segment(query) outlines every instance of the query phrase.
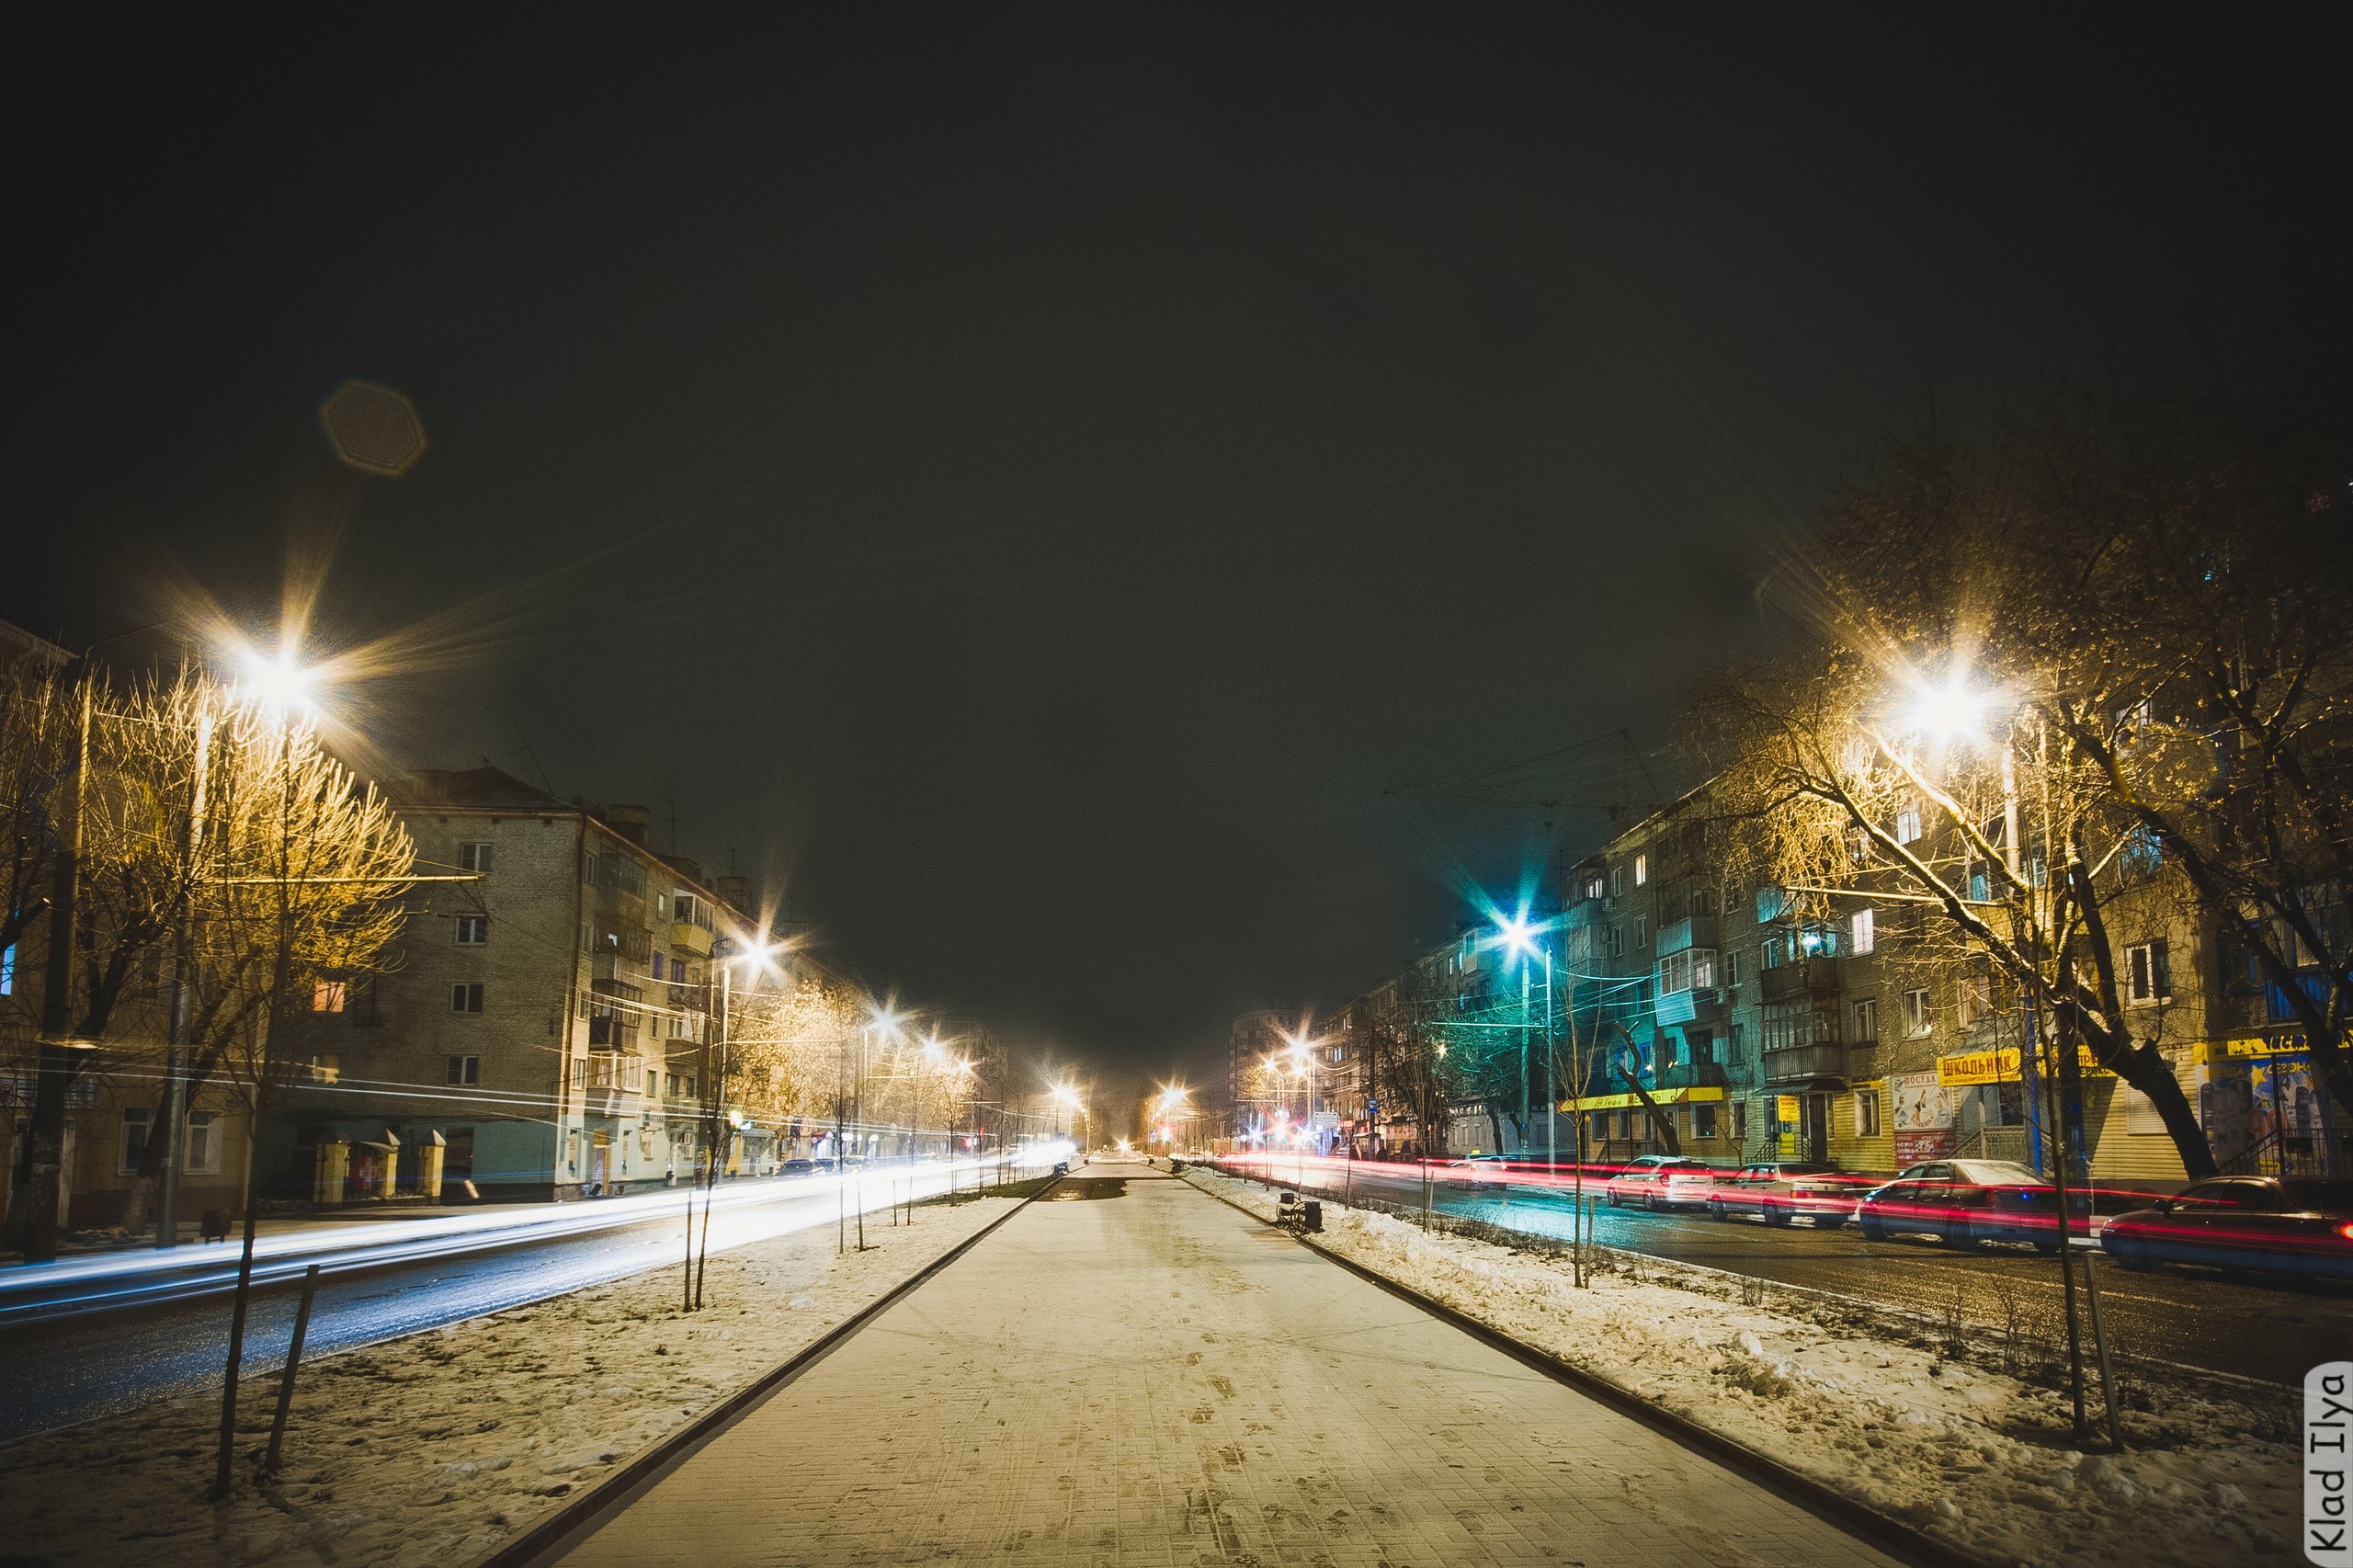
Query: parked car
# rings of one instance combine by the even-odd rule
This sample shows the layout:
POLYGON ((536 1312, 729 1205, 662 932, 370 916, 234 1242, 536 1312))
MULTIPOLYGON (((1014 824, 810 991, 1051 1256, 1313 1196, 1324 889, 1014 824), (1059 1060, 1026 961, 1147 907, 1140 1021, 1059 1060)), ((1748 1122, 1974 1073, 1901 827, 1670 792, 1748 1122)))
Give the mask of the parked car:
MULTIPOLYGON (((1985 1241, 2027 1242, 2046 1252, 2056 1252, 2062 1244, 2057 1189, 2025 1165, 2004 1161, 1954 1160, 1917 1164, 1863 1196, 1856 1216, 1865 1240, 1877 1241, 1898 1233, 1932 1233, 1954 1247, 1972 1247, 1985 1241)), ((2071 1211, 2088 1218, 2088 1197, 2078 1192, 2071 1197, 2071 1211)))
POLYGON ((2197 1183, 2145 1210, 2117 1216, 2107 1222, 2099 1244, 2121 1267, 2141 1271, 2163 1263, 2182 1263, 2353 1281, 2353 1178, 2231 1176, 2197 1183))
POLYGON ((1458 1190, 1501 1190, 1507 1185, 1507 1163, 1503 1155, 1481 1154, 1450 1161, 1441 1167, 1438 1178, 1443 1185, 1458 1190))
POLYGON ((817 1167, 817 1162, 808 1158, 796 1157, 785 1160, 780 1166, 781 1174, 789 1176, 813 1174, 817 1167))
POLYGON ((1604 1184, 1603 1195, 1613 1209, 1631 1204, 1647 1209, 1705 1206, 1720 1173, 1695 1158, 1672 1155, 1643 1155, 1635 1159, 1604 1184))
POLYGON ((1817 1229, 1838 1229, 1855 1215, 1860 1188, 1852 1179, 1841 1176, 1835 1165, 1824 1162, 1770 1161, 1749 1164, 1719 1177, 1708 1203, 1709 1213, 1719 1220, 1733 1215, 1758 1214, 1769 1224, 1786 1225, 1800 1215, 1810 1217, 1817 1229))

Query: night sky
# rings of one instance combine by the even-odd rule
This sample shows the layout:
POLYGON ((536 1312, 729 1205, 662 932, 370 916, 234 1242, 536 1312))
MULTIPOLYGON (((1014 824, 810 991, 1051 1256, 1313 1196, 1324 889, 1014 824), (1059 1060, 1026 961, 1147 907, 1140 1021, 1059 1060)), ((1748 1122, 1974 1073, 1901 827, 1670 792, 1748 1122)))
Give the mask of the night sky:
POLYGON ((211 599, 256 630, 274 624, 287 581, 324 568, 316 640, 331 649, 401 635, 399 666, 343 699, 383 767, 497 765, 564 795, 649 804, 657 844, 753 874, 866 983, 1128 1076, 1205 1070, 1237 1009, 1339 1003, 1449 932, 1475 886, 1506 895, 1561 842, 1589 847, 1620 792, 1689 781, 1666 742, 1695 678, 1770 647, 1761 563, 1890 429, 1959 419, 2106 363, 2185 317, 2326 286, 2347 270, 2345 43, 2328 7, 1905 11, 1810 6, 1492 15, 1326 8, 864 15, 753 33, 663 14, 375 7, 348 17, 104 14, 87 30, 9 40, 8 562, 0 615, 77 644, 211 599), (354 376, 412 396, 432 448, 404 479, 364 479, 333 460, 316 409, 354 376), (1533 775, 1580 809, 1431 803, 1389 787, 1462 778, 1626 729, 1533 775))

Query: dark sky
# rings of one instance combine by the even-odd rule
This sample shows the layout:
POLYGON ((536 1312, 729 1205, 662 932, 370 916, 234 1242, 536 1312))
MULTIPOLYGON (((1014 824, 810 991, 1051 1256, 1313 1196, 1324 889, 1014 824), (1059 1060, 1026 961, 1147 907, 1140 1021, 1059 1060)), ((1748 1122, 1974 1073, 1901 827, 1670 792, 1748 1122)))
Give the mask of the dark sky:
MULTIPOLYGON (((143 622, 199 588, 257 628, 274 621, 289 562, 330 563, 317 633, 331 647, 429 625, 438 652, 346 699, 388 765, 500 765, 569 795, 647 802, 683 850, 760 875, 866 981, 1124 1073, 1207 1061, 1236 1009, 1341 1001, 1452 926, 1473 883, 1505 891, 1546 855, 1545 812, 1402 800, 1387 784, 1459 778, 1627 727, 1664 787, 1679 774, 1659 749, 1695 676, 1763 645, 1751 590, 1762 543, 1798 525, 1885 430, 2028 392, 2202 310, 2342 278, 2347 260, 2345 42, 2327 9, 1730 7, 1506 16, 1331 8, 864 15, 752 31, 650 11, 381 7, 327 19, 195 15, 10 40, 7 560, 0 614, 74 642, 143 622), (352 376, 409 393, 433 444, 407 478, 364 481, 332 461, 316 407, 352 376)), ((1611 743, 1574 755, 1551 786, 1607 801, 1628 770, 1611 743)), ((1553 826, 1582 848, 1604 819, 1567 811, 1553 826)))

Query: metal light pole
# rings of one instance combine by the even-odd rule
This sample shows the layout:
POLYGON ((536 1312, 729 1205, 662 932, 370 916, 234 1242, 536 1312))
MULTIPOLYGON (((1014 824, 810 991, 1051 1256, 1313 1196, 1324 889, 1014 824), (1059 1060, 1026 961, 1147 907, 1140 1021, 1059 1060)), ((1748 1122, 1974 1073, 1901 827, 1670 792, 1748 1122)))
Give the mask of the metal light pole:
POLYGON ((189 884, 199 854, 213 719, 209 703, 199 710, 180 890, 181 907, 175 941, 175 961, 170 1001, 167 1062, 163 1087, 160 1132, 165 1141, 159 1176, 153 1246, 161 1251, 177 1245, 177 1200, 187 1107, 187 1060, 192 1028, 193 910, 189 884))

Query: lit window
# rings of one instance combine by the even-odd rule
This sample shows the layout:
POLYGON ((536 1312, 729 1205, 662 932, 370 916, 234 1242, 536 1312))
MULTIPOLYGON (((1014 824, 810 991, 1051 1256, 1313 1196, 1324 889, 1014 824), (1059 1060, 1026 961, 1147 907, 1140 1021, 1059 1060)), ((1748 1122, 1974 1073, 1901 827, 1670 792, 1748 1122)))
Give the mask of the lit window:
POLYGON ((1894 827, 1894 837, 1900 845, 1909 845, 1919 840, 1922 835, 1921 813, 1916 803, 1907 803, 1897 813, 1894 827))
POLYGON ((1646 885, 1648 881, 1647 861, 1647 854, 1638 854, 1633 860, 1633 876, 1634 883, 1638 888, 1646 885))
POLYGON ((322 981, 314 984, 312 1009, 314 1013, 339 1013, 345 1010, 347 999, 346 983, 339 981, 322 981))
POLYGON ((1865 955, 1875 951, 1875 914, 1871 907, 1867 906, 1855 913, 1851 918, 1851 951, 1857 955, 1865 955))
POLYGON ((0 949, 0 995, 13 994, 14 980, 17 958, 17 947, 13 943, 5 949, 0 949))

